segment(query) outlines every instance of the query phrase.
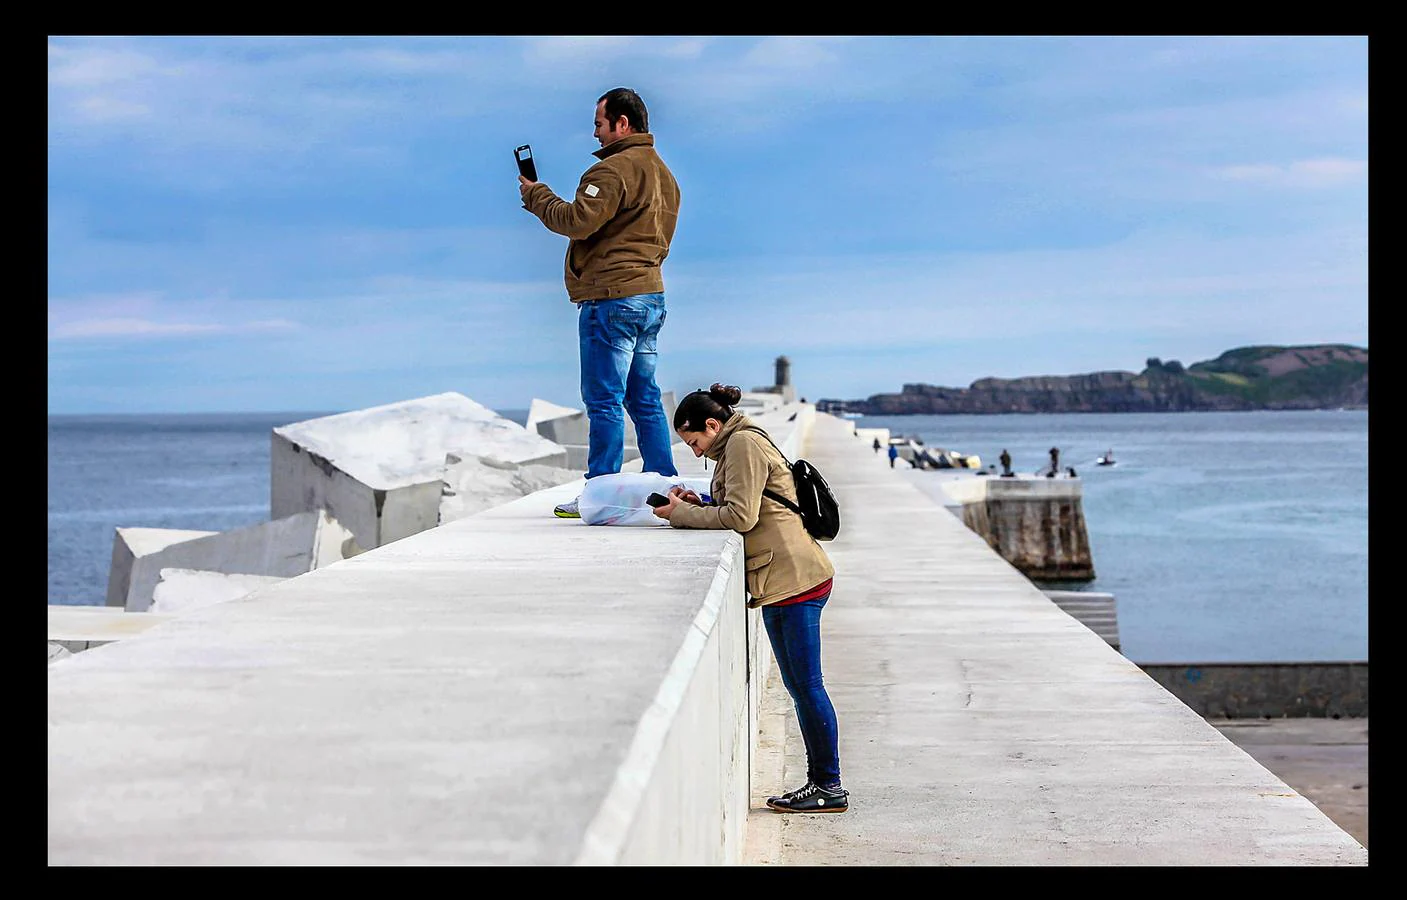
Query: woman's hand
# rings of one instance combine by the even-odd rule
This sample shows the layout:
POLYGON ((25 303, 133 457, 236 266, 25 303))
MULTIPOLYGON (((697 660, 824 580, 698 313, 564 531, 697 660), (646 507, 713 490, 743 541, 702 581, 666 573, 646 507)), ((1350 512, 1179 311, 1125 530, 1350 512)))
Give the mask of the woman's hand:
POLYGON ((701 497, 697 493, 692 490, 676 486, 670 489, 669 496, 678 498, 684 502, 697 506, 703 506, 704 504, 701 497))
POLYGON ((670 519, 674 511, 682 501, 681 497, 675 492, 679 489, 676 488, 671 490, 668 496, 668 504, 653 508, 653 512, 656 516, 666 520, 670 519))

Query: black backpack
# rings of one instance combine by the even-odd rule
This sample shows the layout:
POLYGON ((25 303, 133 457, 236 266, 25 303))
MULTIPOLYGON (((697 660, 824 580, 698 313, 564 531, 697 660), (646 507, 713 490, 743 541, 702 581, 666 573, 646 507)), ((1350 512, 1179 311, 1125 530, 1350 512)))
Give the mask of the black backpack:
MULTIPOLYGON (((792 474, 798 499, 795 504, 769 489, 764 488, 763 494, 800 515, 806 531, 817 541, 829 541, 836 537, 840 528, 840 514, 837 500, 825 480, 814 466, 803 458, 788 464, 792 474)), ((786 457, 765 431, 756 428, 749 429, 764 435, 786 462, 786 457)))

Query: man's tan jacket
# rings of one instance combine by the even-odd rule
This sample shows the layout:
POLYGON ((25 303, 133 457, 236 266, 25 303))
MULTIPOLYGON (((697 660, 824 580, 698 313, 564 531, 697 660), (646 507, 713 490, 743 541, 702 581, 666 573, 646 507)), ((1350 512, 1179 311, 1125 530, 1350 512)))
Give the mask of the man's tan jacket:
POLYGON ((758 427, 748 416, 734 411, 704 455, 717 462, 711 485, 712 506, 700 507, 685 503, 677 505, 669 521, 673 527, 731 529, 743 533, 749 608, 762 606, 806 592, 833 576, 834 568, 826 553, 804 528, 800 515, 762 493, 765 487, 795 503, 798 496, 789 466, 767 437, 749 429, 758 427))
POLYGON ((537 182, 523 192, 523 206, 539 218, 550 231, 570 237, 565 262, 565 285, 573 303, 664 291, 661 264, 667 256, 678 218, 680 195, 676 181, 656 151, 652 133, 632 134, 593 152, 601 160, 583 173, 571 203, 559 198, 545 183, 537 182))

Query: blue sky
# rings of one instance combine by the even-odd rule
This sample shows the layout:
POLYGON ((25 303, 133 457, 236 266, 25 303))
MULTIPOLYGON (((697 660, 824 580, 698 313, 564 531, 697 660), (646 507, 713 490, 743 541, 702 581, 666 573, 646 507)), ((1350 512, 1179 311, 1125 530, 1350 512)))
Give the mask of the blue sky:
POLYGON ((680 394, 718 380, 750 387, 771 383, 774 357, 787 354, 798 390, 809 399, 864 397, 915 382, 962 387, 979 378, 1141 369, 1148 356, 1191 363, 1240 345, 1339 342, 1367 346, 1367 37, 50 37, 48 52, 48 412, 344 411, 455 390, 496 409, 527 408, 533 396, 579 408, 575 313, 560 278, 566 243, 520 207, 512 147, 532 143, 541 180, 567 197, 592 162, 594 100, 612 86, 632 86, 646 99, 657 147, 682 186, 681 221, 664 271, 669 316, 660 340, 659 383, 680 394))

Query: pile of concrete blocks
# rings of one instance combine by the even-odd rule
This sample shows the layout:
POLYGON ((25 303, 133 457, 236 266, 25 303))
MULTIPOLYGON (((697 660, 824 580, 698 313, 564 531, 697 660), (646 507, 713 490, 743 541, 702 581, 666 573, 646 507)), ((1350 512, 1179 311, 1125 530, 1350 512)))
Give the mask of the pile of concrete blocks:
POLYGON ((323 509, 350 530, 360 548, 369 550, 438 525, 449 458, 487 457, 512 465, 571 468, 564 448, 458 393, 451 392, 291 424, 273 429, 271 453, 271 514, 276 517, 323 509))
MULTIPOLYGON (((149 611, 164 569, 181 569, 256 576, 292 577, 362 552, 351 533, 322 509, 293 515, 227 532, 200 532, 143 528, 117 528, 114 541, 106 604, 133 612, 149 611)), ((167 605, 186 605, 174 598, 175 591, 167 588, 167 605)))
MULTIPOLYGON (((175 615, 249 595, 263 587, 342 560, 400 538, 583 476, 585 431, 581 468, 569 468, 567 449, 458 393, 447 393, 295 423, 273 429, 270 466, 270 521, 226 532, 127 527, 116 529, 105 607, 50 607, 50 662, 103 643, 129 636, 175 615), (101 616, 102 612, 126 612, 126 617, 101 616)), ((549 421, 580 412, 533 401, 537 415, 549 421)))
MULTIPOLYGON (((584 410, 559 405, 534 397, 530 406, 526 427, 565 449, 566 455, 565 468, 584 471, 588 468, 589 433, 589 418, 584 410)), ((625 425, 624 449, 622 462, 628 462, 640 457, 635 426, 628 413, 624 415, 625 425)), ((680 441, 672 426, 676 402, 674 392, 665 390, 660 396, 672 444, 680 441)))

